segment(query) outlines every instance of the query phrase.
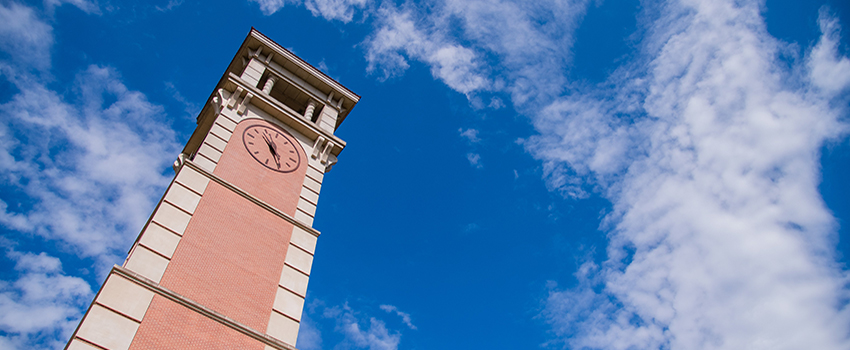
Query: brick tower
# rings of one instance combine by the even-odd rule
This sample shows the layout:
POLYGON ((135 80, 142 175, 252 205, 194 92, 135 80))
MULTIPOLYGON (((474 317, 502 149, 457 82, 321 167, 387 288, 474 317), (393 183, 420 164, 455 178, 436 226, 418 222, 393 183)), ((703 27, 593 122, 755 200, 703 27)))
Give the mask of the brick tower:
POLYGON ((130 251, 123 266, 114 266, 65 349, 294 349, 314 253, 319 232, 311 227, 324 174, 334 163, 346 143, 333 134, 360 97, 252 28, 198 117, 198 125, 174 166, 176 175, 130 251))

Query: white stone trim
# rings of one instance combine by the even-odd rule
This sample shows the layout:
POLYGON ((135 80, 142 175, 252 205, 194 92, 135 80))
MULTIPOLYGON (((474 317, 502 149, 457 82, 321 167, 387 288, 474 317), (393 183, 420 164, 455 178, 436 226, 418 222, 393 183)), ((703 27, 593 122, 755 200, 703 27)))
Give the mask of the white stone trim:
POLYGON ((79 338, 73 338, 69 343, 65 349, 66 350, 101 350, 105 348, 94 345, 79 338))
POLYGON ((191 214, 167 202, 162 201, 153 216, 152 220, 164 227, 169 229, 182 236, 191 218, 191 214))
POLYGON ((280 340, 281 341, 294 344, 297 339, 298 331, 300 324, 299 322, 276 311, 272 310, 266 332, 270 336, 280 340))
POLYGON ((292 244, 298 247, 311 254, 314 254, 316 248, 317 242, 318 237, 296 226, 293 229, 290 240, 292 244))
POLYGON ((304 298, 305 298, 310 277, 288 265, 284 265, 281 275, 281 279, 279 283, 279 286, 288 290, 304 298))
POLYGON ((277 311, 300 322, 304 304, 304 297, 298 295, 286 289, 278 287, 273 306, 273 310, 277 311))
POLYGON ((308 166, 306 174, 308 176, 320 183, 323 181, 324 174, 321 170, 317 169, 314 165, 308 162, 308 166))
POLYGON ((95 303, 89 310, 76 333, 76 337, 110 350, 128 350, 138 328, 140 323, 95 303))
POLYGON ((125 264, 125 268, 133 271, 157 283, 159 283, 168 265, 169 260, 163 256, 142 245, 136 245, 125 264))
POLYGON ((173 183, 165 194, 165 201, 192 215, 199 204, 202 196, 196 193, 183 185, 179 183, 173 183))
POLYGON ((110 274, 94 302, 118 312, 138 322, 141 322, 152 300, 154 293, 134 283, 119 275, 110 274))
POLYGON ((226 129, 220 125, 218 124, 214 124, 211 128, 209 133, 221 139, 226 142, 228 142, 232 135, 232 132, 226 129))
POLYGON ((312 227, 313 222, 314 220, 313 216, 310 215, 306 213, 299 209, 296 209, 294 217, 297 220, 304 223, 305 224, 312 227))
POLYGON ((210 180, 206 177, 192 168, 184 167, 178 173, 174 181, 190 189, 199 195, 203 194, 210 180))
POLYGON ((317 205, 319 197, 317 193, 313 191, 308 188, 302 186, 302 190, 300 196, 300 198, 309 202, 315 205, 317 205))
POLYGON ((286 264, 308 276, 310 275, 313 256, 309 253, 301 249, 296 246, 290 245, 286 252, 285 263, 286 264))
POLYGON ((214 171, 217 164, 217 163, 202 154, 198 153, 193 160, 193 161, 206 170, 210 172, 214 171))
POLYGON ((316 207, 316 205, 300 197, 297 207, 299 210, 303 211, 313 217, 315 217, 316 207))
POLYGON ((321 187, 321 183, 313 179, 306 175, 303 186, 309 189, 318 195, 320 193, 321 187))
POLYGON ((181 237, 175 233, 164 228, 157 223, 151 222, 142 234, 139 243, 159 254, 169 259, 171 259, 175 250, 180 241, 181 237))

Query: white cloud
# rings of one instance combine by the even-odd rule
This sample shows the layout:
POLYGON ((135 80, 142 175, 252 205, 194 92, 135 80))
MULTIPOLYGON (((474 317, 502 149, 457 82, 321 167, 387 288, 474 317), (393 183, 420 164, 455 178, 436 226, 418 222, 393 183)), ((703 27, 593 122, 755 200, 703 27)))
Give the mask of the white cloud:
POLYGON ((356 311, 349 307, 347 303, 343 305, 324 309, 322 315, 324 318, 333 319, 336 323, 335 331, 343 335, 344 339, 335 347, 339 348, 357 348, 373 350, 397 350, 401 340, 401 333, 387 328, 385 322, 374 317, 370 317, 356 311))
POLYGON ((169 0, 167 4, 163 7, 159 6, 155 6, 155 8, 159 11, 163 12, 167 12, 173 10, 173 9, 178 7, 183 4, 184 0, 169 0))
POLYGON ((323 342, 322 339, 322 334, 315 321, 306 312, 303 313, 299 328, 296 347, 301 350, 321 350, 323 342))
MULTIPOLYGON (((30 67, 41 70, 50 68, 50 50, 53 44, 52 27, 41 20, 32 8, 12 2, 7 4, 0 4, 0 51, 10 56, 12 63, 18 68, 28 69, 30 67)), ((3 74, 10 74, 7 69, 3 69, 3 74)))
POLYGON ((286 3, 295 3, 299 0, 249 0, 249 2, 256 2, 260 6, 260 10, 266 15, 271 15, 283 8, 286 3))
POLYGON ((196 117, 200 112, 201 108, 197 104, 192 102, 184 97, 172 82, 166 82, 165 87, 167 92, 171 93, 172 97, 178 102, 183 105, 184 109, 185 116, 191 120, 194 121, 196 117))
POLYGON ((838 93, 850 86, 850 59, 838 55, 837 50, 839 42, 839 33, 840 27, 837 19, 829 14, 827 8, 822 8, 818 22, 822 33, 819 43, 814 47, 809 56, 808 67, 811 73, 812 83, 824 92, 828 94, 833 94, 838 93))
MULTIPOLYGON (((304 0, 303 4, 315 17, 322 17, 327 20, 338 20, 344 23, 348 23, 353 19, 355 12, 364 9, 370 2, 370 0, 304 0)), ((248 0, 251 2, 255 2, 259 5, 262 12, 267 16, 273 14, 282 8, 287 4, 301 5, 303 0, 248 0)))
MULTIPOLYGON (((179 150, 174 133, 165 122, 163 108, 149 102, 144 95, 125 86, 114 69, 92 65, 78 74, 72 83, 61 86, 63 94, 49 88, 43 76, 49 76, 53 28, 37 17, 35 9, 12 3, 0 5, 0 49, 6 54, 0 58, 0 72, 14 89, 0 109, 0 176, 5 190, 0 194, 0 224, 5 228, 0 243, 9 249, 6 257, 14 261, 15 271, 0 282, 0 345, 3 349, 61 348, 70 336, 92 297, 92 288, 80 275, 100 281, 110 265, 121 261, 171 177, 169 165, 179 150), (80 276, 63 273, 61 261, 49 252, 67 256, 71 266, 96 264, 94 271, 85 269, 73 271, 80 276), (19 253, 13 247, 30 245, 34 241, 50 242, 44 246, 45 252, 19 253)), ((87 2, 71 2, 81 7, 87 2)), ((59 2, 51 2, 45 6, 56 6, 59 2)))
POLYGON ((95 2, 83 0, 45 0, 44 3, 45 10, 49 13, 52 13, 56 7, 60 6, 65 3, 73 5, 77 7, 81 10, 89 14, 100 14, 100 9, 95 2))
POLYGON ((478 169, 479 169, 483 168, 483 164, 481 164, 481 158, 480 154, 471 152, 466 155, 468 161, 469 161, 470 165, 478 169))
MULTIPOLYGON (((514 108, 530 117, 539 135, 520 141, 543 165, 549 188, 579 199, 594 191, 610 199, 615 208, 602 225, 610 228, 609 260, 601 265, 587 263, 579 274, 580 286, 572 289, 552 288, 543 314, 556 336, 552 343, 575 348, 790 348, 847 349, 848 345, 847 273, 834 265, 836 223, 818 193, 819 150, 825 142, 846 135, 847 125, 839 121, 847 104, 833 103, 850 85, 850 60, 838 54, 838 21, 823 10, 819 22, 824 35, 803 61, 793 62, 790 70, 777 58, 786 46, 767 34, 760 1, 712 1, 646 2, 639 33, 644 35, 638 59, 616 70, 604 88, 589 88, 569 83, 566 74, 574 30, 588 2, 446 1, 433 2, 427 9, 383 7, 379 26, 367 43, 368 67, 389 77, 400 74, 415 60, 430 66, 434 77, 476 102, 476 93, 509 92, 514 108), (467 70, 441 75, 442 61, 434 60, 432 53, 443 47, 463 47, 463 53, 451 53, 467 70), (462 76, 482 84, 462 84, 462 76)), ((480 155, 469 152, 470 165, 479 165, 480 155)))
POLYGON ((21 232, 32 233, 67 244, 70 249, 84 257, 95 257, 107 266, 119 260, 149 215, 159 194, 171 177, 167 172, 172 158, 179 150, 173 131, 159 120, 163 108, 149 103, 143 94, 126 89, 112 69, 94 66, 79 74, 74 87, 79 105, 65 103, 64 98, 35 81, 22 78, 13 82, 21 91, 0 107, 0 113, 5 121, 1 136, 0 160, 3 164, 0 176, 25 194, 27 202, 35 202, 30 210, 20 211, 14 198, 3 197, 5 211, 0 216, 0 223, 21 232))
POLYGON ((407 60, 402 54, 428 64, 434 77, 442 81, 455 91, 468 95, 474 92, 489 89, 490 83, 482 72, 481 57, 472 50, 449 40, 441 23, 433 23, 427 28, 418 28, 411 10, 401 10, 385 3, 378 12, 379 29, 366 41, 367 50, 366 57, 369 64, 367 70, 371 72, 378 70, 382 72, 385 79, 402 74, 409 66, 407 60))
POLYGON ((6 257, 16 261, 15 269, 19 274, 14 282, 0 281, 0 330, 6 334, 0 337, 0 344, 6 349, 59 348, 70 335, 79 321, 80 311, 91 298, 93 294, 87 282, 80 278, 62 274, 60 259, 49 256, 44 253, 36 254, 28 253, 24 254, 10 249, 6 257))
POLYGON ((412 330, 416 330, 418 328, 412 324, 411 318, 410 314, 400 311, 396 306, 390 305, 379 305, 380 309, 386 312, 390 313, 394 313, 402 318, 402 322, 412 330))
MULTIPOLYGON (((636 63, 629 74, 647 79, 633 86, 635 94, 617 90, 601 100, 572 102, 562 109, 563 99, 548 106, 559 111, 534 120, 541 135, 528 141, 529 149, 549 166, 554 186, 574 192, 590 177, 614 204, 614 212, 606 219, 612 227, 607 261, 599 267, 589 262, 577 275, 581 286, 570 289, 551 288, 544 315, 558 338, 552 341, 574 348, 769 349, 846 349, 850 344, 846 331, 850 325, 850 310, 841 303, 848 298, 847 273, 836 267, 834 258, 836 223, 818 193, 819 151, 825 141, 844 135, 848 126, 839 121, 846 109, 836 109, 829 103, 836 92, 846 88, 846 58, 835 56, 836 32, 828 30, 804 63, 809 65, 812 83, 824 93, 811 93, 806 79, 787 83, 794 73, 783 71, 777 57, 782 44, 767 35, 758 2, 688 1, 651 8, 661 15, 647 31, 654 35, 646 39, 647 64, 636 63), (633 106, 636 93, 641 107, 631 112, 618 106, 633 106), (827 79, 820 69, 832 70, 827 79)), ((830 28, 831 18, 821 18, 822 28, 830 28)))
MULTIPOLYGON (((570 50, 573 42, 573 32, 583 15, 587 4, 585 0, 563 1, 463 0, 445 0, 429 4, 427 10, 418 10, 411 5, 401 9, 385 4, 378 12, 378 29, 366 42, 369 71, 381 71, 385 78, 402 74, 409 64, 407 59, 420 61, 430 66, 432 75, 454 90, 464 94, 478 107, 479 102, 472 96, 477 93, 509 93, 517 109, 531 107, 534 102, 544 101, 563 92, 567 81, 562 74, 571 58, 570 50)), ((504 105, 499 98, 491 98, 490 107, 497 109, 504 105)))
POLYGON ((459 128, 458 131, 461 137, 465 138, 468 142, 473 143, 479 143, 481 140, 478 135, 479 135, 479 131, 477 129, 471 128, 467 129, 459 128))
POLYGON ((327 20, 338 20, 344 23, 350 22, 353 18, 355 11, 362 9, 368 4, 369 0, 305 0, 305 6, 314 16, 318 17, 320 16, 327 20))

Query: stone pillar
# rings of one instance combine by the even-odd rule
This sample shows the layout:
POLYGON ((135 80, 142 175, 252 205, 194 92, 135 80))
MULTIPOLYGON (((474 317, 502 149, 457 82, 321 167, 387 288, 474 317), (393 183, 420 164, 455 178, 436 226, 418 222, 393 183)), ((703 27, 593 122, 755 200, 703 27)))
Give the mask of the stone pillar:
POLYGON ((267 79, 263 88, 262 91, 266 93, 266 94, 270 94, 274 85, 278 79, 276 76, 270 74, 267 79))
POLYGON ((316 102, 312 100, 310 100, 304 114, 304 118, 307 120, 312 120, 312 117, 316 106, 316 102))

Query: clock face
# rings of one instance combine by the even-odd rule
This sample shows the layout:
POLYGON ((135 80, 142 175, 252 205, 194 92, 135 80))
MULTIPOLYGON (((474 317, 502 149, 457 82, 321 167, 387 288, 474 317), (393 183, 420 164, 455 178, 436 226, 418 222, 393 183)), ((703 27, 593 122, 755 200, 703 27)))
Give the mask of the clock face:
POLYGON ((271 126, 261 125, 255 125, 247 127, 243 133, 243 143, 248 151, 254 159, 264 166, 274 171, 285 173, 291 172, 297 169, 300 164, 300 156, 293 140, 280 130, 271 126))

